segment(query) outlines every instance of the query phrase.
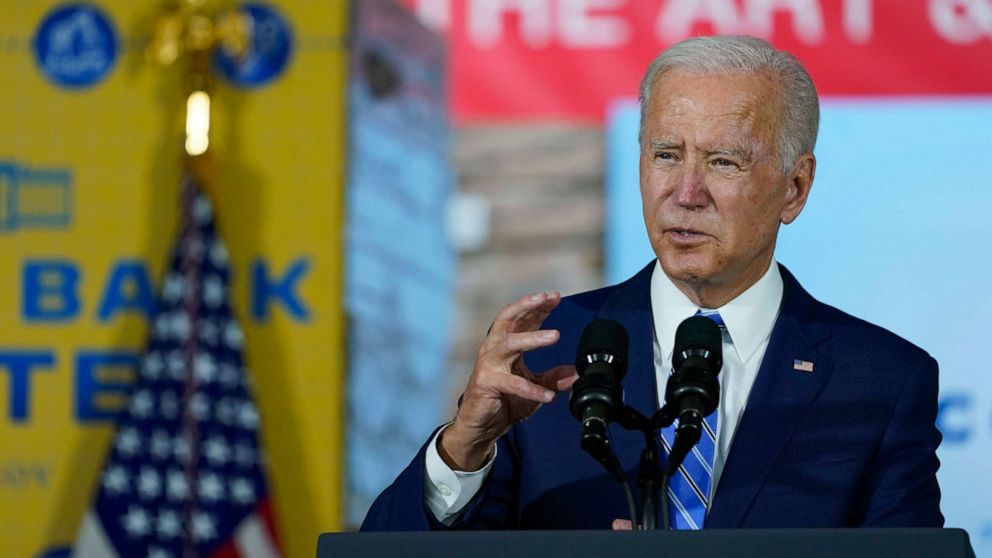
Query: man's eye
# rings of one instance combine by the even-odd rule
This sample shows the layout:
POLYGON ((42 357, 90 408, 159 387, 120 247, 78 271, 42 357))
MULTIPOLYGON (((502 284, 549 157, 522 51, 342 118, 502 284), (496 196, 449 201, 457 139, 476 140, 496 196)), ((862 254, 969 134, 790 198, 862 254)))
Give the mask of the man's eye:
POLYGON ((724 158, 714 159, 713 163, 715 166, 722 167, 736 167, 740 166, 735 163, 736 162, 724 158))
POLYGON ((655 155, 655 159, 664 160, 674 160, 675 158, 674 154, 673 154, 669 152, 657 152, 655 155))

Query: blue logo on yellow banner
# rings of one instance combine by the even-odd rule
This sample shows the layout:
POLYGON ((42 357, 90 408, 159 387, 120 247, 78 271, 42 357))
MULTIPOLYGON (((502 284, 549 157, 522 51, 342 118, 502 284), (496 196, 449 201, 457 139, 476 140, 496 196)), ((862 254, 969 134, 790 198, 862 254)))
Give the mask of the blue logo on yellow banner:
POLYGON ((233 84, 244 87, 255 87, 268 83, 283 72, 289 61, 292 48, 292 38, 290 26, 285 18, 271 6, 248 3, 240 8, 248 17, 250 22, 251 36, 247 53, 237 57, 219 48, 215 57, 215 64, 223 76, 233 84))
POLYGON ((70 4, 54 9, 42 22, 32 43, 38 65, 44 75, 54 84, 70 88, 81 88, 91 86, 102 80, 109 72, 115 61, 117 53, 117 38, 110 20, 98 7, 87 4, 70 4))
POLYGON ((7 232, 22 228, 64 228, 71 222, 73 174, 66 168, 33 168, 10 161, 0 160, 0 232, 7 232))

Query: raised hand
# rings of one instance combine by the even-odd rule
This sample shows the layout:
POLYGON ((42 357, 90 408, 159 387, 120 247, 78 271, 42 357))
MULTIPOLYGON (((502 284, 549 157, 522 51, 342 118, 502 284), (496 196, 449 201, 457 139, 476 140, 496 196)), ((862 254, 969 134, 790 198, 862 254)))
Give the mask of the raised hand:
POLYGON ((439 443, 439 454, 452 469, 470 471, 478 470, 492 453, 495 441, 513 426, 529 417, 544 403, 550 402, 558 391, 568 390, 577 378, 574 366, 568 365, 557 367, 538 375, 529 370, 522 359, 525 352, 555 344, 559 338, 558 330, 538 330, 539 326, 560 301, 560 293, 554 292, 528 295, 506 306, 500 311, 479 351, 473 371, 454 422, 444 432, 439 443))

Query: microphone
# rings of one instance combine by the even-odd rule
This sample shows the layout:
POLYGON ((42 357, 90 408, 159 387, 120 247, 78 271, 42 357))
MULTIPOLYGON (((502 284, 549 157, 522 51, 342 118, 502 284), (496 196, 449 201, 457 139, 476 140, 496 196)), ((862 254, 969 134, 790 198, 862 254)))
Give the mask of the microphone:
POLYGON ((717 378, 722 366, 722 333, 718 325, 711 319, 701 316, 694 316, 685 320, 679 325, 675 337, 675 348, 673 358, 673 373, 667 381, 665 404, 676 410, 674 414, 678 419, 674 443, 666 466, 666 476, 674 474, 692 447, 700 440, 703 419, 715 410, 719 401, 720 390, 717 378))
POLYGON ((617 322, 605 319, 599 319, 588 324, 581 335, 576 360, 576 368, 580 377, 573 385, 570 398, 570 411, 582 424, 581 446, 594 457, 604 463, 613 456, 607 433, 607 424, 617 418, 623 408, 623 395, 620 383, 627 370, 628 352, 628 335, 623 326, 617 322))

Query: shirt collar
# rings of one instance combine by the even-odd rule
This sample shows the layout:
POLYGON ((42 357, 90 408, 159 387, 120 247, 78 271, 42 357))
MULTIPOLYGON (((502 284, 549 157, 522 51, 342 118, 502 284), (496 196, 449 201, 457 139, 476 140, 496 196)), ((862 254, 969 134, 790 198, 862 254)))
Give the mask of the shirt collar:
MULTIPOLYGON (((768 339, 778 315, 783 293, 783 282, 778 266, 773 261, 766 272, 755 284, 720 308, 710 309, 719 311, 741 362, 745 364, 768 339)), ((666 362, 670 362, 674 347, 674 338, 678 325, 687 318, 693 315, 700 309, 668 278, 657 261, 651 280, 650 292, 656 340, 666 362)))

